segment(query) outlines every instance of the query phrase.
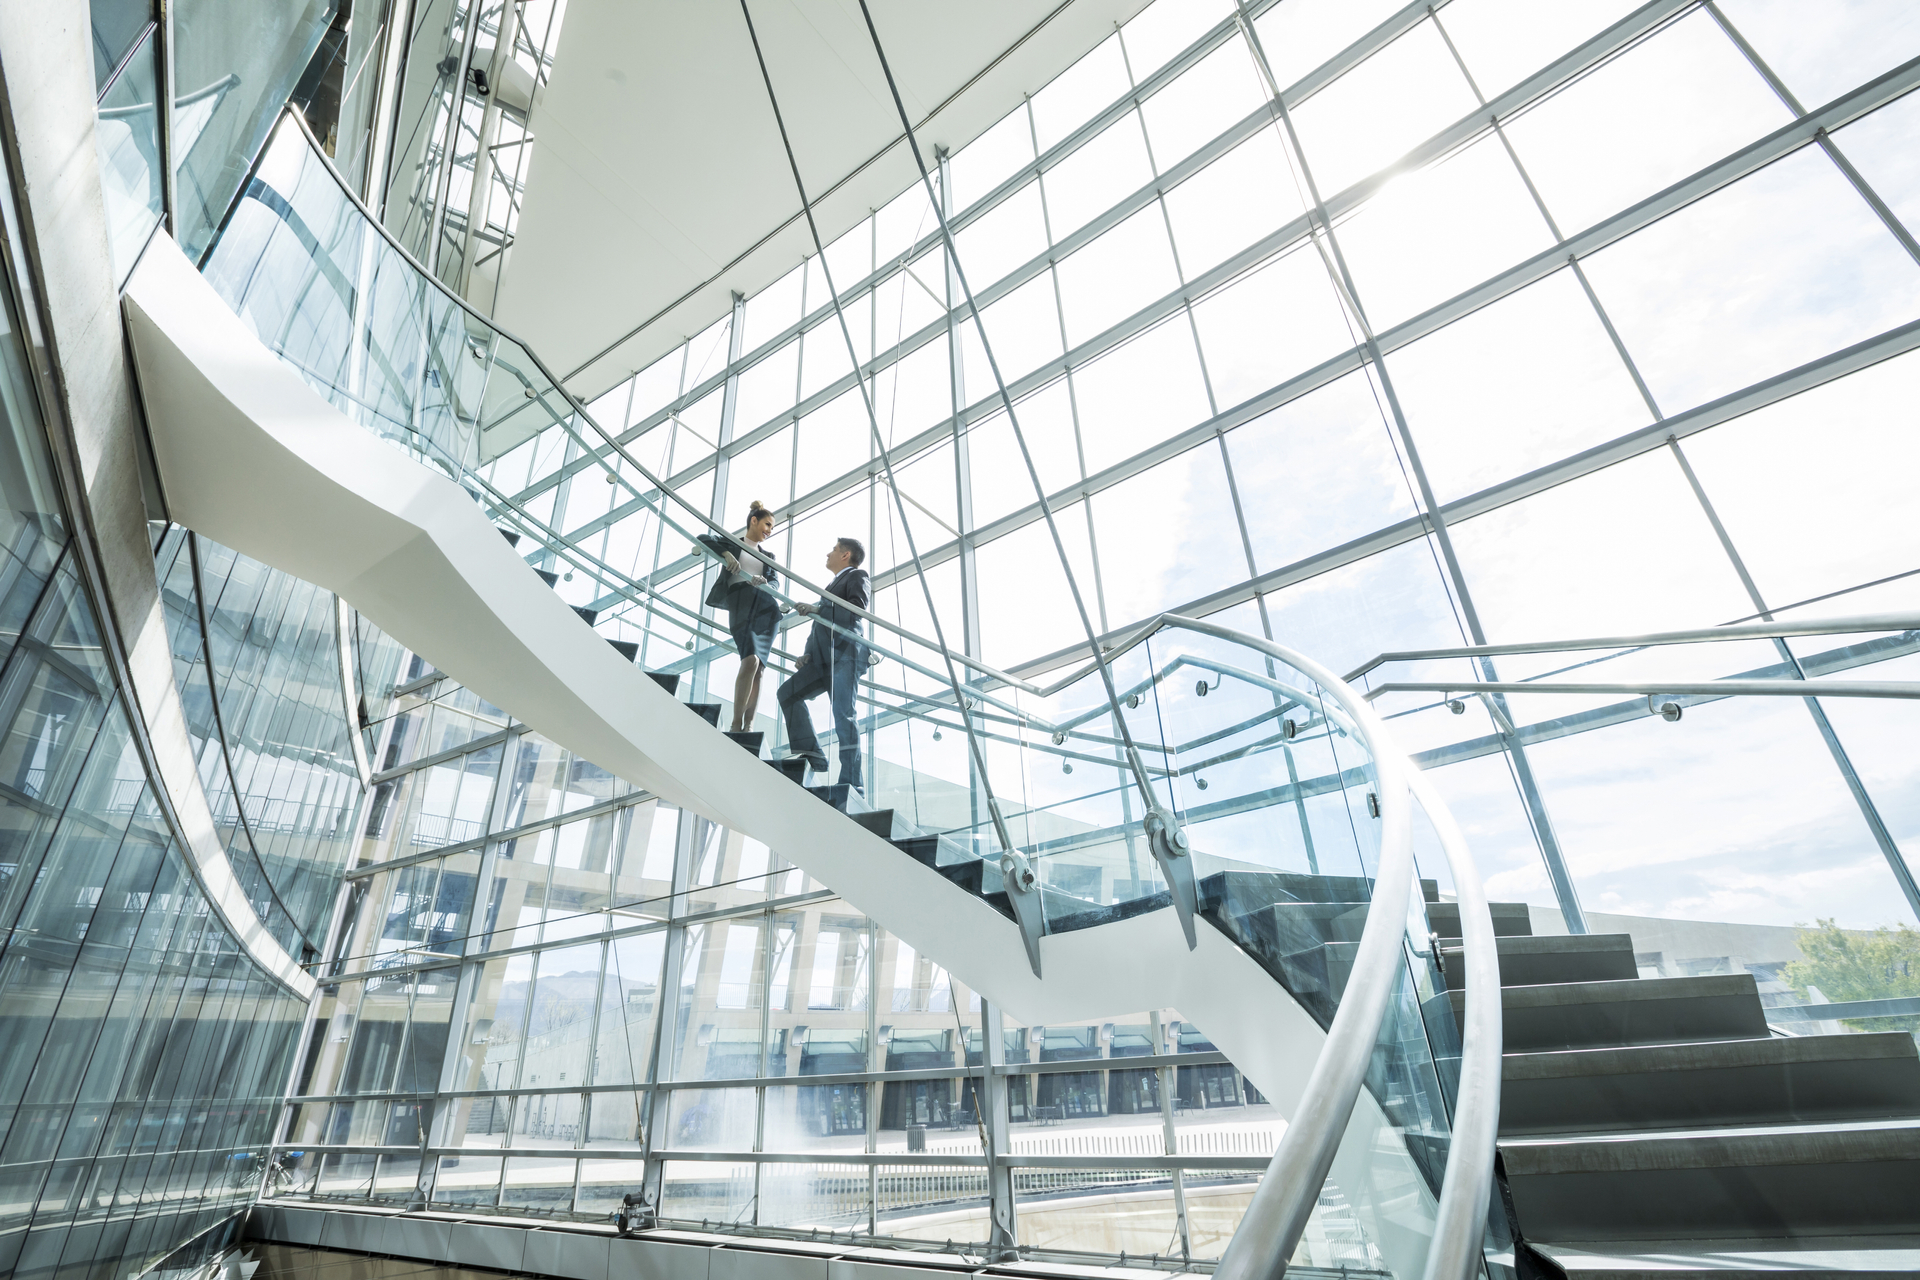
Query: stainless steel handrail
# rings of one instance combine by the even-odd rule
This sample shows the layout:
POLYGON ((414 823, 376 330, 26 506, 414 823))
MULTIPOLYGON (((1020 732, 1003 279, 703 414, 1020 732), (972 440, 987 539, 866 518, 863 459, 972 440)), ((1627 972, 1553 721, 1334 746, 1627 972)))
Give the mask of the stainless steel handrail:
POLYGON ((1452 682, 1416 681, 1380 683, 1364 696, 1369 701, 1392 692, 1456 692, 1579 695, 1753 696, 1905 698, 1920 698, 1920 682, 1813 680, 1731 680, 1672 682, 1653 681, 1639 682, 1544 681, 1452 682))
MULTIPOLYGON (((567 404, 569 413, 588 425, 610 450, 653 488, 645 494, 615 466, 598 450, 588 449, 605 474, 645 506, 659 511, 658 499, 671 500, 707 530, 732 538, 735 534, 698 509, 646 467, 598 423, 525 342, 474 307, 425 268, 378 219, 339 174, 298 109, 288 105, 283 116, 294 120, 314 157, 321 161, 339 189, 381 238, 441 295, 500 337, 516 345, 567 404)), ((956 651, 951 654, 954 661, 991 679, 1028 692, 1038 692, 1031 684, 956 651)), ((939 651, 938 645, 886 618, 847 604, 848 612, 928 649, 939 651)), ((787 581, 810 592, 819 593, 823 588, 783 568, 787 581)))
MULTIPOLYGON (((1043 687, 954 652, 947 655, 994 682, 1042 697, 1063 690, 1164 629, 1177 629, 1213 636, 1264 654, 1307 675, 1337 703, 1373 755, 1384 829, 1374 896, 1346 989, 1297 1110, 1216 1273, 1237 1280, 1262 1280, 1282 1272, 1312 1213, 1359 1095, 1404 957, 1401 947, 1414 876, 1410 809, 1417 796, 1440 832, 1461 898, 1463 938, 1469 962, 1468 1029, 1452 1145, 1441 1195, 1440 1231, 1428 1256, 1428 1280, 1467 1276, 1475 1265, 1491 1180, 1499 1085, 1499 1005, 1492 928, 1478 874, 1445 808, 1398 750, 1369 703, 1336 674, 1295 650, 1216 624, 1171 613, 1158 615, 1078 669, 1043 687)), ((645 494, 596 450, 589 450, 608 476, 666 519, 654 497, 669 499, 710 531, 732 535, 655 476, 599 425, 526 344, 473 307, 414 259, 338 175, 298 110, 286 111, 342 192, 387 244, 449 301, 519 348, 577 416, 630 468, 655 488, 645 494)), ((867 621, 939 653, 947 649, 864 609, 849 610, 867 621)), ((820 588, 790 573, 789 581, 812 592, 820 588)))
POLYGON ((1344 710, 1374 758, 1384 831, 1373 895, 1350 977, 1298 1107, 1215 1274, 1216 1280, 1268 1280, 1283 1273, 1315 1207, 1361 1089, 1404 957, 1401 946, 1412 887, 1411 805, 1417 798, 1438 830, 1459 892, 1463 944, 1469 967, 1467 1037, 1463 1042, 1461 1078, 1436 1230, 1427 1255, 1426 1280, 1464 1280, 1476 1271, 1493 1171, 1502 1050, 1497 955, 1484 890, 1460 832, 1429 784, 1401 753, 1369 704, 1338 676, 1295 650, 1215 624, 1167 613, 1156 619, 1154 630, 1180 629, 1231 641, 1286 663, 1317 683, 1344 710))
POLYGON ((1845 617, 1798 624, 1773 622, 1722 626, 1631 635, 1504 644, 1457 646, 1381 653, 1343 677, 1348 683, 1359 679, 1383 664, 1453 657, 1471 657, 1649 647, 1669 645, 1885 631, 1898 632, 1920 629, 1920 615, 1891 614, 1845 617))

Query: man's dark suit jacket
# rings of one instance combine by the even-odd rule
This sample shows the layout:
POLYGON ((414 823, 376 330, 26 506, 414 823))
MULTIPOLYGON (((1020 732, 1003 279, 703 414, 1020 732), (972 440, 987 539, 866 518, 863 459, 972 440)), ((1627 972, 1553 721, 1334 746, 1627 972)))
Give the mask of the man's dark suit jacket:
MULTIPOLYGON (((863 610, 869 607, 869 575, 863 568, 849 567, 838 574, 825 588, 819 602, 819 617, 852 632, 859 632, 860 619, 848 609, 835 603, 836 598, 863 610)), ((835 659, 847 656, 847 646, 852 646, 852 656, 857 666, 864 661, 866 646, 833 631, 817 620, 811 627, 804 651, 808 665, 821 664, 822 670, 835 659)))

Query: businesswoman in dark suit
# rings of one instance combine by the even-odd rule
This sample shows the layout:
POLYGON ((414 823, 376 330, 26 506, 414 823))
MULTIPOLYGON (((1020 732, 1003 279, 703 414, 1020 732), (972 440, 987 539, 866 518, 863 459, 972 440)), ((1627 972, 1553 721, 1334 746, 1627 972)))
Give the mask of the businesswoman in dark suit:
POLYGON ((726 550, 720 554, 730 574, 726 601, 732 636, 740 661, 735 687, 732 731, 750 732, 757 711, 761 679, 780 617, 779 606, 772 595, 761 589, 777 578, 775 561, 763 546, 774 530, 774 513, 754 499, 747 520, 744 551, 726 550))

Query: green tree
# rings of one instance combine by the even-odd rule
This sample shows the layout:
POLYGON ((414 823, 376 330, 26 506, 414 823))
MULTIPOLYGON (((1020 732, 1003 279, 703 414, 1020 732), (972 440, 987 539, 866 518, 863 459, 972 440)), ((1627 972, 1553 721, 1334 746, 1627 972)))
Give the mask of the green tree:
MULTIPOLYGON (((1838 1002, 1920 996, 1920 931, 1902 923, 1893 929, 1883 926, 1870 932, 1840 929, 1833 919, 1819 919, 1816 928, 1802 930, 1797 941, 1804 959, 1787 965, 1785 978, 1803 1000, 1808 998, 1808 989, 1815 986, 1829 1000, 1838 1002)), ((1856 1031, 1920 1030, 1920 1016, 1843 1020, 1845 1025, 1856 1031)))

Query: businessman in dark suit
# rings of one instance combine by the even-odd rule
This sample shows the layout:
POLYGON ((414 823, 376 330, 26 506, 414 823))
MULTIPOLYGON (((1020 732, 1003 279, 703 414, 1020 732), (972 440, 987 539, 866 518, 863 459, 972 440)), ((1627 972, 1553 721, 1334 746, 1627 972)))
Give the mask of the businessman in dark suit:
POLYGON ((779 686, 777 697, 784 716, 791 755, 806 759, 814 772, 823 773, 828 764, 817 737, 805 702, 824 693, 829 694, 841 764, 839 783, 862 787, 861 750, 855 715, 858 680, 866 664, 866 646, 855 639, 861 622, 845 605, 867 610, 869 603, 869 575, 860 567, 866 553, 858 539, 840 538, 826 558, 826 568, 835 574, 817 604, 795 604, 796 611, 817 616, 794 674, 779 686), (850 635, 835 631, 823 623, 830 622, 850 635))

